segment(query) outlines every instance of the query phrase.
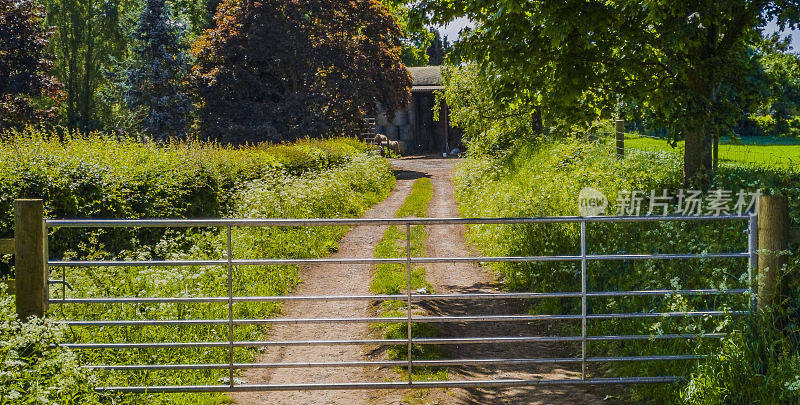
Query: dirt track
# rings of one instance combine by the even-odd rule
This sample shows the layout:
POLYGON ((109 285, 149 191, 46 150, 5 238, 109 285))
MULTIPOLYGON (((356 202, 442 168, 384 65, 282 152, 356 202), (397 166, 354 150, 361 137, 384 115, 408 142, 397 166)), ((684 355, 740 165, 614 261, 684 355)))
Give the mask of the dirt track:
MULTIPOLYGON (((234 394, 234 402, 242 404, 382 404, 411 402, 443 404, 458 403, 520 403, 535 404, 556 403, 563 404, 606 403, 597 388, 574 386, 542 386, 538 387, 487 389, 436 389, 411 393, 402 391, 300 391, 234 394)), ((430 217, 458 217, 451 178, 453 159, 433 159, 407 158, 392 162, 398 179, 396 188, 386 200, 371 209, 365 216, 371 218, 392 217, 408 195, 414 179, 424 176, 432 178, 434 194, 430 207, 430 217)), ((382 381, 400 381, 400 376, 392 368, 287 368, 250 370, 240 377, 250 384, 262 384, 382 381)), ((370 265, 320 265, 302 269, 303 282, 295 292, 299 295, 322 295, 369 294, 372 269, 370 265)), ((378 347, 352 346, 286 346, 267 349, 259 358, 258 362, 294 362, 383 360, 383 353, 378 347)), ((438 293, 473 292, 496 292, 494 279, 488 272, 476 265, 460 263, 427 265, 427 279, 438 293)), ((579 368, 555 364, 530 366, 474 366, 451 368, 449 374, 450 380, 531 379, 579 378, 579 368)), ((507 345, 466 344, 442 347, 450 358, 518 358, 571 356, 570 348, 551 344, 530 343, 507 345)), ((275 325, 268 340, 366 339, 376 337, 367 324, 328 325, 324 324, 275 325)), ((299 302, 285 305, 281 317, 363 317, 376 316, 375 308, 368 302, 299 302)), ((514 336, 534 336, 543 334, 540 324, 479 322, 468 324, 440 324, 443 337, 514 336)), ((517 301, 430 301, 420 304, 435 315, 515 314, 525 313, 517 301)), ((429 226, 428 256, 466 256, 472 254, 464 239, 464 226, 429 226)), ((361 226, 350 231, 341 242, 335 257, 371 257, 375 246, 385 231, 385 227, 361 226)))

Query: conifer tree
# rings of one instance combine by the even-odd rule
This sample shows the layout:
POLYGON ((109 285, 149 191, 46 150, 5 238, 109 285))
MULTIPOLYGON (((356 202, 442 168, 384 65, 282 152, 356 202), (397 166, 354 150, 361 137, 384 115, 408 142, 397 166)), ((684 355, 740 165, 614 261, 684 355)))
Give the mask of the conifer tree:
POLYGON ((143 133, 157 140, 165 140, 171 137, 181 138, 185 136, 187 116, 191 110, 192 106, 184 85, 189 69, 185 54, 186 46, 182 42, 184 27, 172 19, 170 10, 163 0, 147 0, 134 35, 133 62, 127 70, 125 99, 143 133))
POLYGON ((445 56, 445 46, 441 36, 438 30, 432 28, 433 38, 430 46, 427 51, 429 58, 429 65, 440 65, 443 63, 445 56))

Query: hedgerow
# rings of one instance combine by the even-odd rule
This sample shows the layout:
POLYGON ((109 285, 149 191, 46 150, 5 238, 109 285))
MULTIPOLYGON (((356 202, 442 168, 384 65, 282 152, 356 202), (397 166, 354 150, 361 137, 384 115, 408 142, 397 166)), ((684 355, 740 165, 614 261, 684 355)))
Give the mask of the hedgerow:
MULTIPOLYGON (((631 153, 619 160, 606 144, 564 139, 537 144, 528 142, 511 149, 503 156, 469 159, 458 168, 455 177, 457 199, 464 217, 514 217, 579 215, 578 194, 583 187, 595 187, 608 197, 611 212, 621 190, 681 190, 681 161, 671 154, 631 153)), ((663 253, 738 252, 747 251, 745 221, 698 223, 686 221, 629 224, 589 223, 587 227, 588 254, 640 254, 663 253)), ((588 290, 609 291, 663 289, 730 289, 747 287, 747 264, 745 259, 695 259, 687 261, 668 260, 590 261, 588 268, 588 290)), ((487 256, 579 255, 580 230, 577 224, 533 224, 529 225, 477 225, 469 229, 468 236, 487 256)), ((662 312, 696 310, 731 310, 747 308, 747 296, 683 296, 675 294, 665 297, 597 297, 588 299, 588 313, 662 312)), ((589 322, 589 335, 633 334, 650 335, 747 330, 740 317, 664 318, 652 320, 594 320, 589 322)), ((493 265, 509 290, 545 292, 580 291, 580 264, 565 263, 501 263, 493 265)), ((722 164, 711 189, 750 190, 761 189, 766 193, 780 193, 788 196, 793 221, 800 221, 800 173, 722 164)), ((589 356, 626 355, 705 354, 725 351, 731 342, 703 338, 695 343, 661 340, 629 342, 592 342, 589 346, 589 356)), ((679 362, 617 362, 609 369, 592 369, 593 375, 687 375, 686 369, 695 363, 679 362)), ((573 299, 538 300, 531 310, 538 313, 563 313, 580 314, 580 301, 573 299)), ((635 395, 679 401, 680 388, 661 385, 648 385, 637 390, 635 395)), ((567 335, 581 334, 578 323, 564 322, 550 331, 567 335)), ((737 384, 753 384, 760 370, 740 362, 749 378, 738 379, 737 384)), ((708 387, 709 373, 698 371, 695 386, 693 399, 703 387, 708 387)), ((758 351, 757 356, 772 356, 776 354, 758 351)), ((646 198, 642 205, 648 211, 646 198)))
MULTIPOLYGON (((227 216, 233 213, 236 192, 252 181, 275 176, 295 176, 338 166, 365 150, 364 144, 354 140, 307 140, 288 145, 260 146, 235 148, 194 142, 159 144, 96 134, 84 134, 28 128, 23 131, 7 133, 0 138, 0 237, 13 237, 13 199, 18 198, 42 198, 45 202, 45 216, 59 218, 195 218, 227 216)), ((101 256, 125 249, 133 250, 152 245, 163 237, 163 230, 96 230, 89 233, 76 229, 61 229, 52 233, 49 243, 53 256, 69 250, 101 256)), ((8 266, 0 269, 0 274, 9 274, 8 266)))

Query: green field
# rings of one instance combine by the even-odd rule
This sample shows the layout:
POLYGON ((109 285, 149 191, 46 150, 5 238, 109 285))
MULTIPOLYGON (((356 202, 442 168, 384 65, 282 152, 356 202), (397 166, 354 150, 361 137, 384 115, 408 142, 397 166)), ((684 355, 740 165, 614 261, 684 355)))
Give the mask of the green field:
MULTIPOLYGON (((725 162, 745 163, 765 167, 790 168, 800 165, 800 140, 775 137, 743 137, 735 140, 724 138, 720 140, 720 161, 725 162)), ((680 142, 674 147, 668 144, 666 140, 641 136, 633 134, 626 134, 625 141, 626 148, 650 151, 665 151, 683 154, 684 148, 684 142, 680 142)))

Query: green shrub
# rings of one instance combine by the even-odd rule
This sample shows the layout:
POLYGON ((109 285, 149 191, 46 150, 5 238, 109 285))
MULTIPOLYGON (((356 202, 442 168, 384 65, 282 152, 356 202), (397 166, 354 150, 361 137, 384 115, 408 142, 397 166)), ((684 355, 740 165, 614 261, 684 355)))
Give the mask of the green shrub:
MULTIPOLYGON (((688 382, 675 398, 675 402, 697 405, 752 404, 800 404, 800 331, 796 322, 800 319, 800 291, 795 288, 787 302, 778 309, 769 308, 765 311, 746 318, 739 323, 737 329, 723 340, 719 354, 701 363, 692 374, 688 382)), ((800 271, 800 262, 795 257, 792 272, 800 271)))
POLYGON ((50 321, 35 318, 22 322, 16 316, 13 296, 8 294, 4 283, 0 283, 0 403, 73 404, 90 404, 99 403, 99 398, 92 388, 96 382, 94 378, 80 367, 78 359, 71 351, 52 346, 64 340, 64 329, 55 325, 50 321))
POLYGON ((800 137, 800 116, 796 115, 790 117, 786 122, 787 131, 779 135, 783 136, 791 137, 795 138, 800 137))
POLYGON ((777 121, 770 115, 762 115, 756 116, 749 117, 755 124, 758 129, 759 135, 764 136, 773 136, 777 135, 778 130, 777 121))

